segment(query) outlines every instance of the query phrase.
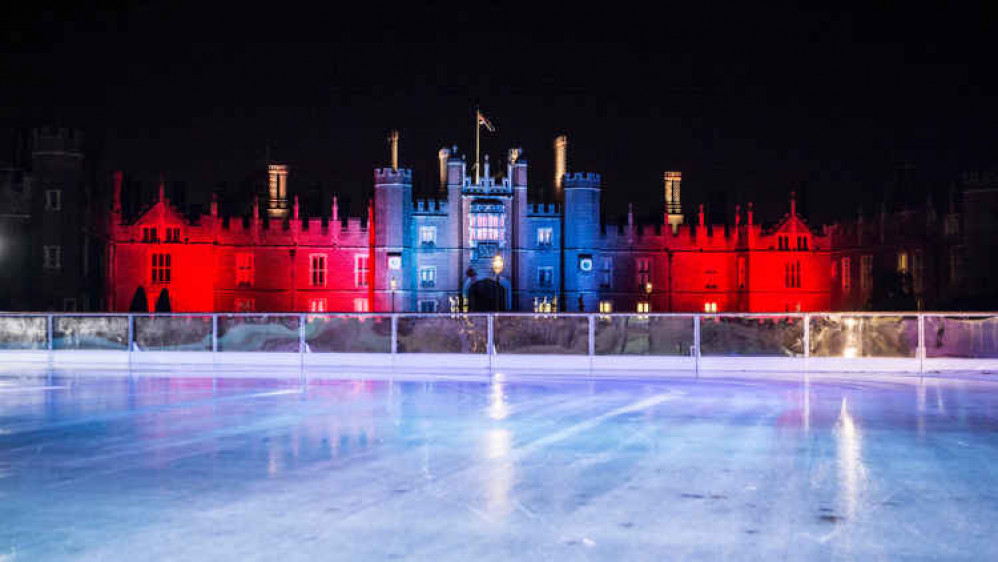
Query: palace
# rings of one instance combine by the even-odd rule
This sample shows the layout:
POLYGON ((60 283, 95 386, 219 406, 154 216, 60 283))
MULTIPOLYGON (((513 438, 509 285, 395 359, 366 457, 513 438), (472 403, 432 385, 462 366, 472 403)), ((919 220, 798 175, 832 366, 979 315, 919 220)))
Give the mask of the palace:
MULTIPOLYGON (((602 224, 600 211, 601 175, 567 172, 567 138, 555 139, 555 204, 528 201, 529 165, 518 149, 510 149, 497 176, 486 156, 480 173, 469 174, 467 163, 456 147, 439 151, 440 197, 414 200, 412 172, 398 166, 398 135, 391 135, 391 165, 374 170, 374 194, 365 217, 341 217, 335 196, 328 218, 301 218, 297 196, 288 198, 288 167, 271 163, 265 208, 254 202, 251 217, 221 217, 214 199, 208 213, 189 219, 169 202, 161 184, 157 200, 132 218, 123 217, 121 206, 122 173, 114 174, 108 245, 107 305, 110 310, 167 309, 174 311, 405 312, 509 311, 628 312, 770 312, 868 309, 873 287, 875 250, 864 244, 862 224, 813 227, 799 215, 792 194, 786 215, 766 229, 755 218, 752 204, 735 209, 734 224, 708 224, 701 204, 691 225, 684 218, 680 171, 663 173, 663 205, 660 224, 637 226, 630 212, 626 224, 602 224)), ((877 262, 890 269, 903 267, 919 291, 926 291, 923 254, 895 243, 886 257, 877 255, 877 262)))

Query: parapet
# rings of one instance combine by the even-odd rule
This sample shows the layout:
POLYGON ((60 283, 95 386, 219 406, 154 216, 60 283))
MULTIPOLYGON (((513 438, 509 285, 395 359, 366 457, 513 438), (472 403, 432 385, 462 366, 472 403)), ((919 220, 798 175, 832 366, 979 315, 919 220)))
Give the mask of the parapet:
POLYGON ((557 203, 529 203, 527 207, 527 214, 530 216, 545 216, 556 217, 560 216, 560 208, 557 203))
POLYGON ((389 167, 385 168, 378 168, 374 170, 375 178, 375 185, 384 184, 412 184, 412 169, 402 169, 394 170, 389 167))
POLYGON ((448 204, 447 200, 435 199, 418 199, 414 201, 413 212, 417 214, 436 214, 445 215, 448 211, 448 204))
POLYGON ((564 187, 567 189, 572 188, 600 188, 601 176, 597 173, 575 173, 565 175, 564 187))

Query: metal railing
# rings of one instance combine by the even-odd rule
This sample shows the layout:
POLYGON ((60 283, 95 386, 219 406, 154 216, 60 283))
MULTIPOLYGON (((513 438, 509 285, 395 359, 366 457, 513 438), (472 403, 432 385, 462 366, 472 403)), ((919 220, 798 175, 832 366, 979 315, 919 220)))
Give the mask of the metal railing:
POLYGON ((303 367, 309 354, 369 354, 389 356, 441 354, 480 356, 492 363, 495 357, 546 356, 589 358, 592 365, 603 359, 649 357, 680 359, 699 371, 704 362, 745 358, 802 359, 804 368, 830 359, 905 360, 922 372, 926 361, 971 359, 998 362, 998 313, 845 312, 841 313, 728 313, 708 314, 654 313, 572 314, 469 313, 463 314, 373 313, 185 313, 157 314, 105 313, 0 313, 0 354, 23 351, 123 351, 130 355, 154 352, 193 352, 219 354, 240 352, 298 354, 303 367))

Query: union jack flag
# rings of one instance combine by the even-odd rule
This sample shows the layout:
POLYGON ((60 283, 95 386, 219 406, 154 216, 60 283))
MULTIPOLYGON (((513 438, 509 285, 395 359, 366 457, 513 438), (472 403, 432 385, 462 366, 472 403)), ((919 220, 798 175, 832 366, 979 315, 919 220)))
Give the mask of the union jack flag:
POLYGON ((477 113, 478 121, 478 125, 484 126, 489 132, 495 132, 495 128, 491 122, 479 111, 477 113))

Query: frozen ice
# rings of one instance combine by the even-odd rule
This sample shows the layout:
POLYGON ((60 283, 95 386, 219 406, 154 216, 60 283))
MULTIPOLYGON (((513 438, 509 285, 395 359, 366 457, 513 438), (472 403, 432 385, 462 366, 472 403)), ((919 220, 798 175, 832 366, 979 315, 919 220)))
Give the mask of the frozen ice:
POLYGON ((985 380, 852 375, 807 381, 743 378, 593 381, 494 377, 491 381, 327 381, 303 387, 278 380, 86 376, 0 377, 0 561, 29 560, 420 560, 443 561, 535 560, 996 560, 998 507, 998 384, 985 380))

